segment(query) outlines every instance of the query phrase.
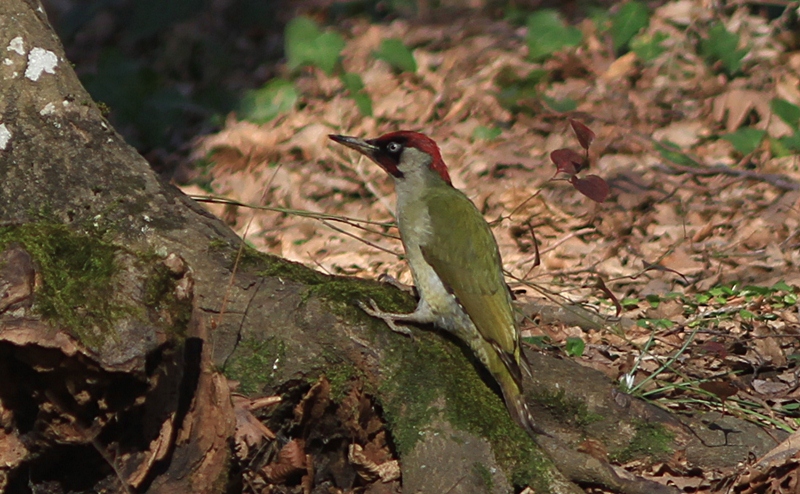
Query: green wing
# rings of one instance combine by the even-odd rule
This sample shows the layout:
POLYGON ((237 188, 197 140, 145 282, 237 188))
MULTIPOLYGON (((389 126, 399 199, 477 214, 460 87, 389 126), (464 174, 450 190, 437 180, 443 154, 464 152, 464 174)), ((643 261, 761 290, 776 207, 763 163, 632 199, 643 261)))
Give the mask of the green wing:
POLYGON ((423 255, 469 315, 483 338, 492 344, 515 377, 519 378, 519 335, 515 324, 511 300, 502 272, 502 264, 496 241, 483 216, 466 196, 456 189, 447 186, 431 188, 425 197, 432 228, 436 234, 428 245, 421 245, 423 255))

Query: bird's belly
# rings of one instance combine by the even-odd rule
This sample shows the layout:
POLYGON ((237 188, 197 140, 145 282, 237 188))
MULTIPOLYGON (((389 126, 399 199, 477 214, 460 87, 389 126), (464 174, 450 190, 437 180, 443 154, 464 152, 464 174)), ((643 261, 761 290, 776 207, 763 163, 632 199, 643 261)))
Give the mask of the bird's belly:
MULTIPOLYGON (((436 325, 466 339, 471 339, 471 335, 477 333, 474 324, 457 299, 424 257, 420 245, 427 243, 433 234, 428 213, 425 209, 417 210, 406 206, 407 215, 403 216, 398 213, 398 221, 407 261, 410 267, 413 279, 421 300, 420 304, 426 305, 434 317, 436 325)), ((398 212, 401 205, 398 201, 398 212)))
POLYGON ((432 267, 426 262, 419 247, 406 245, 406 253, 416 288, 423 303, 427 305, 434 316, 436 325, 452 332, 460 333, 474 327, 472 320, 432 267))

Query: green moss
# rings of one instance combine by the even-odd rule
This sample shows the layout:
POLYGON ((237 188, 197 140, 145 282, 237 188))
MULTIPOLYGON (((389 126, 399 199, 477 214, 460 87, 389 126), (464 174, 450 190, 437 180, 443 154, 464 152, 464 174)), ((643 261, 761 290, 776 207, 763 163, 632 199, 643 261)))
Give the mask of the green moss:
POLYGON ((566 423, 580 427, 584 427, 593 423, 603 420, 603 416, 589 411, 587 404, 579 398, 572 396, 567 396, 563 389, 553 393, 544 393, 533 397, 533 400, 541 406, 551 411, 553 415, 566 423))
POLYGON ((266 387, 272 386, 275 375, 273 369, 280 359, 285 358, 286 351, 284 342, 274 337, 259 341, 253 338, 244 339, 240 344, 241 353, 227 366, 223 369, 223 373, 229 378, 240 382, 239 392, 248 395, 260 392, 266 387))
POLYGON ((648 458, 652 461, 662 461, 668 458, 672 453, 672 446, 675 436, 662 425, 658 423, 638 422, 634 424, 636 428, 636 435, 624 449, 611 455, 611 460, 623 463, 636 459, 648 458))
POLYGON ((365 301, 374 300, 382 310, 390 312, 412 312, 416 304, 410 295, 388 285, 356 278, 325 276, 324 281, 310 287, 305 295, 306 299, 316 296, 326 302, 331 312, 341 317, 351 320, 357 318, 368 319, 380 324, 381 330, 389 330, 384 324, 367 315, 357 307, 356 301, 365 301))
POLYGON ((331 388, 331 397, 334 402, 339 403, 345 398, 350 391, 352 384, 364 374, 352 364, 337 357, 330 357, 326 356, 326 360, 329 364, 325 366, 324 373, 330 384, 331 388))
POLYGON ((222 251, 231 248, 231 245, 227 241, 217 238, 216 238, 209 241, 207 245, 210 251, 222 251))
MULTIPOLYGON (((381 283, 371 282, 361 279, 327 275, 314 270, 302 264, 293 262, 268 254, 260 252, 246 245, 239 257, 239 270, 254 269, 256 274, 264 277, 279 278, 285 281, 294 281, 305 285, 309 288, 304 295, 304 301, 316 296, 328 303, 331 310, 334 314, 351 319, 355 316, 369 317, 356 308, 355 301, 359 300, 366 301, 373 298, 383 310, 403 312, 413 310, 415 303, 410 295, 381 283)), ((233 262, 237 255, 236 248, 225 242, 216 241, 209 244, 210 249, 224 252, 233 262)))
POLYGON ((512 484, 522 487, 529 484, 546 493, 548 465, 548 461, 540 452, 533 441, 510 417, 501 397, 484 383, 474 366, 462 356, 463 360, 458 358, 450 360, 447 369, 442 371, 445 385, 444 390, 448 405, 448 420, 456 427, 486 438, 492 445, 496 460, 505 471, 512 484))
POLYGON ((101 101, 99 101, 95 103, 97 107, 103 117, 107 117, 110 115, 111 111, 110 107, 105 103, 101 101))
MULTIPOLYGON (((254 263, 258 262, 259 268, 258 275, 266 277, 276 277, 301 283, 308 285, 316 285, 324 282, 330 277, 314 270, 302 264, 289 261, 267 254, 258 253, 257 257, 242 257, 244 263, 254 263)), ((251 253, 250 256, 255 256, 255 253, 251 253)))
POLYGON ((225 256, 229 263, 228 268, 233 269, 234 264, 237 264, 237 270, 244 271, 255 270, 255 274, 265 277, 280 277, 286 280, 296 281, 307 284, 321 283, 325 275, 298 263, 292 262, 273 255, 261 252, 246 243, 242 246, 238 242, 234 244, 222 239, 213 239, 208 244, 209 251, 219 253, 225 256))
POLYGON ((117 320, 132 313, 133 309, 113 301, 110 295, 114 293, 113 279, 119 268, 115 259, 116 248, 96 235, 76 233, 63 225, 47 223, 32 223, 23 225, 0 228, 0 249, 14 242, 21 244, 34 260, 41 276, 41 284, 37 287, 34 309, 43 317, 71 331, 87 346, 96 347, 102 344, 109 330, 117 320))
POLYGON ((387 352, 398 371, 383 384, 380 395, 383 399, 382 405, 392 430, 393 438, 401 457, 411 451, 420 437, 418 432, 429 424, 433 415, 441 412, 434 402, 440 395, 446 399, 446 419, 457 428, 485 438, 491 443, 496 459, 512 483, 518 486, 531 484, 540 491, 547 492, 549 464, 528 435, 512 421, 501 399, 481 378, 476 367, 461 350, 445 343, 439 334, 421 332, 414 332, 418 342, 414 345, 403 342, 387 352))
MULTIPOLYGON (((437 375, 438 367, 432 360, 441 357, 429 343, 432 336, 420 334, 418 337, 426 342, 415 345, 402 344, 389 348, 387 354, 390 359, 389 367, 395 367, 397 371, 382 383, 378 393, 381 397, 384 411, 400 456, 410 453, 416 443, 420 438, 419 431, 431 422, 432 416, 439 411, 431 405, 440 394, 442 383, 437 375)), ((377 320, 375 324, 384 324, 377 320)))
POLYGON ((481 463, 476 462, 473 466, 473 470, 479 479, 480 478, 484 486, 484 492, 491 492, 494 484, 491 472, 487 466, 481 463))

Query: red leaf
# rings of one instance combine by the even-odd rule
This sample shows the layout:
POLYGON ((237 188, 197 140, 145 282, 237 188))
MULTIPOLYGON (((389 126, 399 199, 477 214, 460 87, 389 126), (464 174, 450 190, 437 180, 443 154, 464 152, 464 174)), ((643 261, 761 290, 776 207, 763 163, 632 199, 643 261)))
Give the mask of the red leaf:
POLYGON ((670 272, 682 277, 684 281, 688 283, 687 277, 681 273, 673 269, 662 266, 656 263, 650 263, 644 259, 643 260, 644 271, 654 270, 661 271, 670 272))
POLYGON ((728 354, 727 349, 725 345, 719 342, 715 341, 708 341, 701 345, 701 349, 709 353, 715 354, 717 356, 722 359, 726 358, 728 354))
POLYGON ((569 180, 577 190, 595 202, 601 203, 605 201, 610 192, 609 186, 604 179, 596 175, 587 175, 585 178, 579 178, 575 175, 569 180))
POLYGON ((616 296, 609 290, 602 279, 598 277, 595 281, 595 287, 601 291, 611 300, 614 305, 616 309, 616 317, 618 317, 622 311, 622 307, 616 296))
POLYGON ((569 118, 569 122, 579 141, 581 147, 587 150, 595 138, 596 137, 595 133, 584 124, 578 121, 569 118))
POLYGON ((728 398, 734 395, 738 392, 738 388, 730 383, 722 381, 709 381, 698 384, 700 388, 718 397, 723 403, 728 398))
POLYGON ((584 157, 575 151, 570 149, 563 148, 552 151, 550 156, 551 160, 557 167, 557 171, 563 173, 573 176, 583 168, 584 157))

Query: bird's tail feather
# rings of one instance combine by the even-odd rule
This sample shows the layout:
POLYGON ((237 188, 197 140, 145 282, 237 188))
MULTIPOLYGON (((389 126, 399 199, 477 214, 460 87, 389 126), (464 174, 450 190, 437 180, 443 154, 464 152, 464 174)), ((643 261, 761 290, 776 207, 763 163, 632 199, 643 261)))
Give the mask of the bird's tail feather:
POLYGON ((544 435, 549 436, 549 434, 539 427, 536 423, 526 401, 525 397, 516 382, 510 381, 504 382, 499 382, 502 391, 505 404, 512 419, 528 433, 532 437, 539 435, 544 435))

